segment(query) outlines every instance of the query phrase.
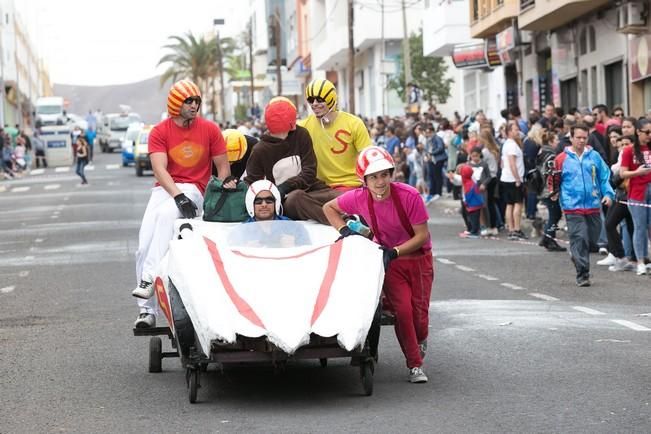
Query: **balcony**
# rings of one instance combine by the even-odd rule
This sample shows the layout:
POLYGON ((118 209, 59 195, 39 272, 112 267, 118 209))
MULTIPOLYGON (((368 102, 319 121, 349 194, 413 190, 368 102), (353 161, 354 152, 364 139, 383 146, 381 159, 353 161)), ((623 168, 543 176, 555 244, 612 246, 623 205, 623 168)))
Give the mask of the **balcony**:
POLYGON ((423 28, 423 53, 427 56, 448 56, 456 44, 467 42, 471 40, 470 35, 468 8, 468 2, 463 0, 456 0, 448 2, 440 2, 425 10, 425 22, 429 24, 423 28))
POLYGON ((597 10, 610 3, 610 0, 520 0, 520 7, 518 19, 518 24, 520 29, 532 31, 543 31, 552 30, 593 11, 597 10))
POLYGON ((470 33, 472 38, 485 38, 493 36, 511 24, 512 19, 517 17, 520 10, 520 0, 473 0, 471 7, 471 18, 470 33))

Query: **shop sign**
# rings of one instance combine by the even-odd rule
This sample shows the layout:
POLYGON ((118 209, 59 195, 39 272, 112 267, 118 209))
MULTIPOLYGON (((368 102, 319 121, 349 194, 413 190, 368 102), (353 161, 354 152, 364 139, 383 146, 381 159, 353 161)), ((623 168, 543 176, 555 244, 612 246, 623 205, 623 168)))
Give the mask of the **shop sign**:
POLYGON ((500 57, 498 53, 497 44, 495 38, 485 39, 485 48, 486 56, 489 67, 501 66, 502 64, 500 57))
POLYGON ((639 81, 648 77, 651 76, 651 35, 640 35, 642 36, 632 38, 629 42, 630 72, 631 82, 639 81))
POLYGON ((472 69, 489 67, 486 57, 484 40, 479 42, 476 42, 456 45, 453 49, 452 58, 455 67, 461 69, 472 69))
POLYGON ((516 46, 516 32, 515 27, 511 26, 496 35, 496 41, 497 49, 500 53, 514 49, 516 46))

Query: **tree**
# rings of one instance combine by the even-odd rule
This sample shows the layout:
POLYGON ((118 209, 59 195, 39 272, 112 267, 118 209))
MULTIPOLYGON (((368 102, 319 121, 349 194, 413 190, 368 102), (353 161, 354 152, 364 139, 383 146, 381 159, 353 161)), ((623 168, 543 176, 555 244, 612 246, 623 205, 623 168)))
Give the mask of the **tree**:
MULTIPOLYGON (((423 93, 424 100, 430 103, 445 103, 450 95, 450 87, 454 79, 445 77, 448 67, 445 63, 443 58, 426 56, 423 55, 423 42, 422 29, 420 29, 418 34, 412 33, 409 38, 409 42, 411 62, 412 81, 419 86, 423 93)), ((399 54, 398 59, 400 72, 390 79, 388 87, 396 91, 400 97, 404 100, 406 87, 403 56, 399 54)))
MULTIPOLYGON (((216 38, 209 39, 197 38, 190 32, 180 36, 175 35, 168 38, 171 42, 163 47, 171 52, 166 54, 159 60, 158 65, 169 63, 168 67, 159 78, 161 87, 170 80, 175 81, 181 78, 189 78, 199 86, 205 93, 212 86, 213 95, 216 95, 214 82, 216 77, 222 72, 218 62, 219 50, 216 38)), ((221 51, 224 57, 229 56, 235 49, 235 41, 231 38, 220 38, 221 51)), ((216 114, 215 97, 210 99, 212 114, 216 114)), ((221 106, 224 107, 224 101, 221 101, 221 106)))

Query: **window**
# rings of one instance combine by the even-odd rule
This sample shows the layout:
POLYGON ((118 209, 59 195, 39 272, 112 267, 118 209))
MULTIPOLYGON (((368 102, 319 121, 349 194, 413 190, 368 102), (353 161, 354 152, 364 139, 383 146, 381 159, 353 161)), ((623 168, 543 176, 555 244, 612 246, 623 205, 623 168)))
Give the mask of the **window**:
POLYGON ((604 77, 606 96, 606 103, 607 107, 624 106, 624 94, 623 85, 624 81, 623 66, 622 60, 608 65, 604 66, 604 77))
POLYGON ((593 106, 598 104, 598 83, 597 66, 591 67, 590 80, 591 98, 590 105, 593 106))
POLYGON ((561 105, 565 110, 569 110, 570 108, 577 107, 577 81, 576 77, 563 81, 562 80, 560 84, 561 90, 561 105))
POLYGON ((581 93, 581 106, 586 107, 589 105, 588 98, 588 73, 587 69, 585 69, 581 71, 581 79, 580 83, 581 93))
POLYGON ((588 35, 590 52, 592 52, 596 51, 597 47, 596 46, 596 35, 595 30, 593 26, 589 26, 588 29, 588 35))
POLYGON ((583 28, 580 33, 579 42, 579 51, 580 55, 584 55, 587 54, 587 38, 586 34, 587 32, 586 28, 583 28))

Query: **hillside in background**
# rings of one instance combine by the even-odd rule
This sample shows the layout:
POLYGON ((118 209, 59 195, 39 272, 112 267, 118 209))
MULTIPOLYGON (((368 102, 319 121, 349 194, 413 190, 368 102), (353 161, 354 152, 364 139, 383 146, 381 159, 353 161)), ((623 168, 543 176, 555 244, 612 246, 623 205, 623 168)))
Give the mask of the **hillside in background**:
POLYGON ((165 85, 161 88, 159 84, 159 77, 154 77, 143 81, 121 85, 99 86, 83 86, 54 84, 54 94, 63 97, 70 102, 68 112, 84 116, 90 111, 99 109, 104 113, 118 112, 120 105, 129 105, 135 113, 139 113, 145 123, 156 123, 161 119, 161 115, 166 109, 166 99, 169 86, 165 85))

